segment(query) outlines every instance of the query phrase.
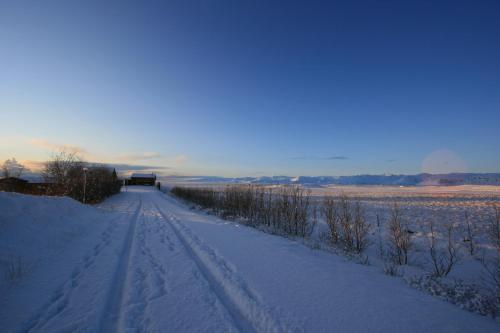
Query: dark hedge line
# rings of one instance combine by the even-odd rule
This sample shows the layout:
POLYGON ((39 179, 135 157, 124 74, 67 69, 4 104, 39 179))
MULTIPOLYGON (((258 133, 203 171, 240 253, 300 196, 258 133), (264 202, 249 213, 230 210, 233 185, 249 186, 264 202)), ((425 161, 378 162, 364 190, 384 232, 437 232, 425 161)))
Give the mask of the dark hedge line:
POLYGON ((289 235, 305 237, 311 235, 316 222, 315 215, 316 207, 311 206, 310 191, 296 186, 285 186, 277 188, 272 188, 255 185, 238 185, 236 186, 228 186, 223 189, 203 188, 174 187, 171 191, 175 196, 213 210, 224 217, 238 217, 247 220, 247 224, 253 226, 263 226, 270 227, 279 232, 289 235))

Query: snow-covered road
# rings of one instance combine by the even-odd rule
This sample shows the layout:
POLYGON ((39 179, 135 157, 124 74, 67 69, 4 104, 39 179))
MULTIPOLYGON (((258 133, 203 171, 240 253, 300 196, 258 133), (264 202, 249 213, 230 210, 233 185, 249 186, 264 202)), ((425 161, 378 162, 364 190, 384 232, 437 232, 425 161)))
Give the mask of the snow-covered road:
MULTIPOLYGON (((148 187, 129 187, 127 191, 111 198, 98 207, 103 220, 97 233, 88 232, 84 241, 76 241, 58 254, 62 259, 44 260, 23 283, 2 288, 7 291, 1 300, 0 331, 27 332, 126 332, 274 332, 297 331, 324 332, 498 332, 499 325, 491 319, 467 312, 447 303, 410 288, 400 280, 386 276, 373 267, 356 264, 326 252, 311 249, 291 240, 271 235, 192 210, 167 195, 148 187)), ((9 215, 5 215, 8 231, 9 215)))

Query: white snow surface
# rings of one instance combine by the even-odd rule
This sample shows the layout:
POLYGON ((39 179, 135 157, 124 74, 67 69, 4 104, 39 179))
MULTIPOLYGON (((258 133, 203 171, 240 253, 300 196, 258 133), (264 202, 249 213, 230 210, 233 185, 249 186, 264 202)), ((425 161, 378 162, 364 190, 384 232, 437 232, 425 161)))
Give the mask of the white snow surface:
POLYGON ((133 186, 97 206, 85 206, 69 198, 38 197, 0 192, 0 332, 11 332, 271 332, 498 332, 500 327, 495 321, 466 311, 410 287, 401 280, 384 275, 377 268, 357 264, 329 252, 311 249, 296 241, 268 234, 189 209, 177 200, 150 187, 133 186))

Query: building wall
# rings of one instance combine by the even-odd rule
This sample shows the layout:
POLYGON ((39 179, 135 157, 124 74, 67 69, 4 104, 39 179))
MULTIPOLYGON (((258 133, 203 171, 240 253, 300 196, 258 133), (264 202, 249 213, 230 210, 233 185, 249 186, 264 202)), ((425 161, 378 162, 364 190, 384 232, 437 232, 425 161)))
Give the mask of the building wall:
POLYGON ((127 185, 141 185, 154 186, 155 184, 155 179, 153 178, 131 178, 131 179, 127 181, 127 185))

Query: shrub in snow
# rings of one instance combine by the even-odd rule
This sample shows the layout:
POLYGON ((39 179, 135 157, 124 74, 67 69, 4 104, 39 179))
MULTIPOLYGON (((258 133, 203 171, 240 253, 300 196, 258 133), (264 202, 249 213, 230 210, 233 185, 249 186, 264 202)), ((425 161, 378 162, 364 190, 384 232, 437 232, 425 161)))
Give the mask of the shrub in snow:
POLYGON ((359 254, 357 259, 357 263, 364 265, 370 265, 369 257, 367 255, 363 254, 359 254))
POLYGON ((496 305, 497 314, 500 315, 500 253, 497 252, 494 257, 482 262, 483 264, 484 272, 482 276, 482 280, 485 287, 488 291, 493 304, 497 304, 496 305))
POLYGON ((429 252, 432 264, 433 275, 437 277, 445 276, 449 274, 454 266, 458 261, 458 250, 453 238, 454 225, 451 223, 446 224, 445 229, 445 242, 444 246, 439 244, 438 237, 433 221, 431 220, 429 224, 430 231, 428 235, 429 252))
POLYGON ((348 196, 343 195, 336 201, 331 197, 325 197, 323 204, 322 211, 330 232, 330 237, 333 244, 341 243, 345 251, 350 252, 362 253, 368 245, 368 234, 370 227, 366 220, 364 211, 359 201, 352 201, 348 196))
POLYGON ((30 266, 26 262, 21 256, 13 256, 6 261, 6 267, 5 278, 8 283, 13 284, 19 282, 29 271, 30 266))
POLYGON ((490 222, 488 228, 488 235, 492 243, 496 248, 496 249, 500 251, 500 206, 496 205, 494 207, 493 205, 494 212, 494 216, 490 220, 490 222))
POLYGON ((481 261, 483 266, 483 274, 482 279, 483 283, 490 293, 497 307, 497 313, 500 313, 500 241, 500 206, 494 206, 494 215, 490 222, 488 233, 494 248, 493 253, 487 259, 485 254, 483 252, 483 257, 481 261))
POLYGON ((360 253, 364 251, 367 247, 369 245, 369 241, 367 236, 370 229, 370 225, 366 221, 365 214, 360 202, 356 201, 354 205, 354 216, 353 227, 354 241, 354 245, 356 252, 360 253))
POLYGON ((324 197, 321 211, 325 221, 329 229, 330 239, 333 244, 337 244, 339 240, 339 217, 338 208, 336 202, 332 196, 328 195, 324 197))
POLYGON ((47 194, 69 196, 76 200, 88 202, 93 203, 99 202, 113 194, 119 193, 122 183, 117 180, 116 172, 105 166, 101 165, 89 165, 83 161, 74 153, 63 151, 54 156, 50 161, 46 162, 45 167, 42 174, 46 182, 53 185, 49 190, 55 192, 47 194))
POLYGON ((389 223, 389 241, 390 245, 391 255, 394 261, 401 265, 408 263, 409 252, 412 244, 411 234, 408 225, 407 220, 402 218, 402 213, 401 209, 397 203, 394 203, 391 212, 389 223))
POLYGON ((289 235, 305 237, 311 234, 317 221, 315 212, 316 207, 312 205, 309 191, 297 186, 283 186, 276 190, 256 185, 237 185, 233 186, 227 186, 223 189, 174 187, 171 192, 178 197, 197 204, 205 208, 209 208, 226 218, 236 218, 244 220, 246 224, 256 227, 272 227, 275 231, 289 235))
POLYGON ((344 246, 345 250, 350 251, 353 249, 353 237, 352 222, 353 218, 352 214, 351 203, 345 195, 341 195, 339 202, 339 222, 341 233, 341 239, 344 246))
POLYGON ((462 308, 475 313, 496 317, 500 314, 499 309, 499 304, 490 297, 483 295, 476 286, 466 284, 459 280, 445 282, 443 279, 428 275, 423 276, 407 278, 406 280, 408 284, 417 289, 425 291, 432 295, 437 296, 462 308))
POLYGON ((377 246, 378 252, 380 259, 386 260, 387 258, 387 254, 385 248, 384 241, 382 235, 382 228, 380 219, 378 214, 376 215, 377 235, 377 246))
POLYGON ((400 267, 392 261, 386 261, 388 260, 384 261, 384 273, 390 276, 401 276, 402 274, 401 270, 400 272, 400 267))
POLYGON ((465 228, 465 235, 464 240, 463 238, 464 243, 468 243, 468 251, 472 257, 475 253, 476 244, 476 237, 477 229, 476 225, 473 220, 470 219, 467 211, 466 210, 464 214, 465 228))

